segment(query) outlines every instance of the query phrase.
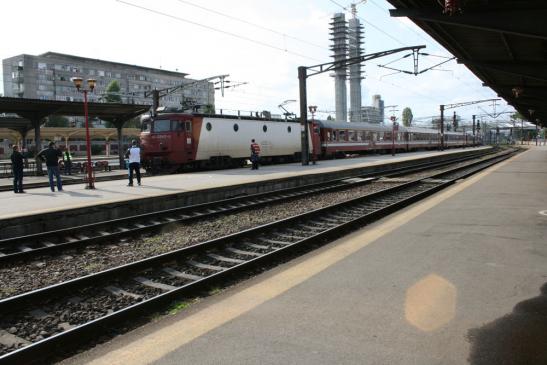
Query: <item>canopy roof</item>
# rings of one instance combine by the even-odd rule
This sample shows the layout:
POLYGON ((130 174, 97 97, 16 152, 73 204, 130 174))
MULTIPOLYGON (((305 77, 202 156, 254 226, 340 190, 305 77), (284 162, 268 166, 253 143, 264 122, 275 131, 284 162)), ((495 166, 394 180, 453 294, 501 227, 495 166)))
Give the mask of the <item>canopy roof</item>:
POLYGON ((453 12, 443 12, 445 1, 429 0, 388 0, 396 9, 390 11, 391 15, 397 17, 404 16, 409 18, 444 47, 457 57, 459 63, 465 64, 486 86, 490 87, 501 97, 514 107, 526 118, 536 124, 547 126, 547 106, 545 102, 547 95, 547 28, 544 23, 547 18, 547 0, 456 0, 457 6, 453 12))
MULTIPOLYGON (((84 102, 56 101, 32 99, 4 97, 0 97, 0 113, 15 114, 21 117, 7 116, 0 118, 0 127, 9 128, 17 130, 30 130, 33 126, 33 122, 37 122, 41 123, 45 117, 52 115, 84 116, 84 102)), ((111 121, 115 124, 123 124, 124 122, 149 111, 150 105, 112 103, 88 103, 88 108, 89 116, 111 121)))

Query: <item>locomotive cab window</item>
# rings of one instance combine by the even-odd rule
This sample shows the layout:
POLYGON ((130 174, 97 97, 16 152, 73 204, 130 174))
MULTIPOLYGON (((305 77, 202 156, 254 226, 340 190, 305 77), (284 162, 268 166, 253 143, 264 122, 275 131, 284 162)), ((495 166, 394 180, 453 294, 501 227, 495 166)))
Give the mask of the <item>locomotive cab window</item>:
POLYGON ((186 123, 185 121, 186 130, 187 132, 191 132, 192 130, 192 123, 188 121, 186 123))
POLYGON ((185 128, 184 123, 183 121, 179 121, 173 120, 172 122, 171 120, 172 126, 172 130, 177 132, 181 132, 184 131, 185 128))
POLYGON ((142 123, 141 130, 143 132, 150 132, 151 123, 150 121, 146 121, 142 123))
POLYGON ((154 123, 154 132, 158 133, 165 132, 169 132, 171 129, 171 121, 169 120, 155 120, 154 123))

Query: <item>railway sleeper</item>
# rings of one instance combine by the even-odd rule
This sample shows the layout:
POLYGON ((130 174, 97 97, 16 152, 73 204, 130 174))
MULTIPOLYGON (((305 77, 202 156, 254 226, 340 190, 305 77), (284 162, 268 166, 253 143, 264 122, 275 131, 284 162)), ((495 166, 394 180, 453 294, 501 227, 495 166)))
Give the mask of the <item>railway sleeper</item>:
POLYGON ((246 262, 247 261, 243 260, 232 258, 227 257, 216 254, 215 254, 209 253, 211 254, 207 254, 207 256, 219 261, 223 261, 223 262, 239 264, 246 262))
POLYGON ((202 279, 204 277, 196 275, 185 273, 179 271, 168 267, 161 269, 165 272, 170 275, 174 277, 180 278, 188 280, 195 281, 202 279))
POLYGON ((158 289, 165 291, 170 291, 176 289, 176 287, 171 285, 158 282, 149 279, 144 277, 137 277, 133 278, 133 280, 145 286, 158 289))
POLYGON ((256 252, 246 251, 238 249, 231 247, 227 247, 226 250, 235 254, 257 257, 259 257, 263 255, 261 254, 256 252))
POLYGON ((198 268, 203 269, 220 272, 220 271, 224 271, 226 268, 220 266, 207 264, 202 263, 194 261, 195 260, 190 260, 186 261, 186 263, 191 266, 197 267, 198 268))

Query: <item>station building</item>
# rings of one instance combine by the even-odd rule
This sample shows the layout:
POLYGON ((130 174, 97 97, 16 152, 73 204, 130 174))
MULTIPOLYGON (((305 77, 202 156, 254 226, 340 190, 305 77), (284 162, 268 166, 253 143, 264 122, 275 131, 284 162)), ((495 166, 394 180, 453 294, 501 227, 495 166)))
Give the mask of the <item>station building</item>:
POLYGON ((201 105, 214 104, 214 85, 210 82, 199 82, 185 77, 189 74, 178 72, 70 55, 52 52, 48 52, 36 56, 23 54, 2 60, 3 72, 4 96, 11 97, 20 97, 45 100, 72 101, 83 101, 83 95, 78 92, 71 81, 72 77, 92 78, 97 80, 95 92, 88 95, 90 102, 101 102, 107 86, 112 80, 116 80, 120 83, 122 103, 147 104, 152 104, 151 97, 145 97, 145 93, 157 89, 163 89, 185 84, 189 85, 160 99, 160 106, 173 107, 180 107, 182 99, 201 105))

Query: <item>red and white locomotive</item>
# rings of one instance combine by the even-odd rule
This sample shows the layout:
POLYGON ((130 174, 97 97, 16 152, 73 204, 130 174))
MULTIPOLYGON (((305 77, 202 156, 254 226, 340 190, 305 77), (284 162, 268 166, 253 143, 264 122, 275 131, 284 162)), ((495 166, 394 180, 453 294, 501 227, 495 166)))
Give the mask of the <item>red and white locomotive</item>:
MULTIPOLYGON (((219 115, 211 115, 180 113, 166 113, 142 120, 141 145, 143 149, 143 167, 150 171, 174 171, 189 168, 225 168, 245 165, 250 155, 250 141, 254 138, 261 148, 261 163, 291 162, 299 159, 301 151, 301 127, 298 121, 219 115)), ((395 141, 392 140, 393 130, 390 126, 362 123, 348 123, 328 121, 312 121, 309 136, 310 151, 312 158, 323 159, 373 151, 384 152, 391 151, 393 144, 396 151, 409 151, 421 149, 437 149, 440 143, 440 136, 437 130, 412 127, 399 127, 395 134, 395 141)), ((444 132, 445 147, 459 147, 473 144, 471 139, 467 134, 458 132, 444 132)))

